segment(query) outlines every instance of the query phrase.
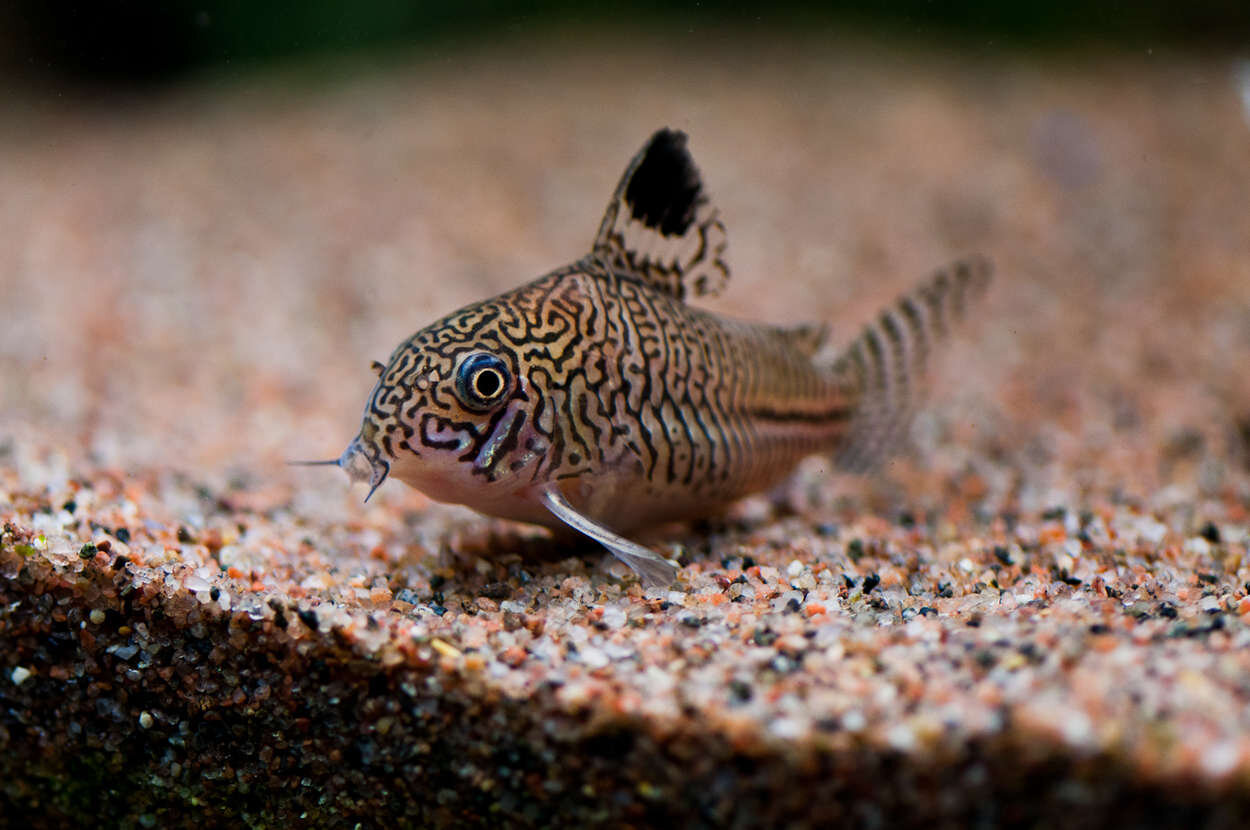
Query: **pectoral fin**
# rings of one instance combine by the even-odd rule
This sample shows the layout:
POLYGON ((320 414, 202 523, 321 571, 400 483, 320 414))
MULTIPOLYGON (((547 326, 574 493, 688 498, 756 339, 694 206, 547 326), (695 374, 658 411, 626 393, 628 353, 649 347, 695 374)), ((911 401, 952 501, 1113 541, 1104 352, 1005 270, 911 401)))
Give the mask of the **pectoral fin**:
POLYGON ((620 536, 574 509, 563 495, 552 486, 543 493, 543 502, 553 515, 572 528, 596 540, 635 572, 646 587, 668 587, 676 578, 676 565, 647 548, 620 536))

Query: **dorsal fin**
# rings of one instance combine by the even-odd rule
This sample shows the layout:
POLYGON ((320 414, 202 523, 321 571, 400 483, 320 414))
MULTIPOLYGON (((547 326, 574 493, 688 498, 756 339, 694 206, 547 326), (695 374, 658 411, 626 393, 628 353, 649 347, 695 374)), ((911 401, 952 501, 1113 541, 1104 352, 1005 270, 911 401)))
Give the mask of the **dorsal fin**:
POLYGON ((806 323, 778 329, 779 335, 798 351, 809 358, 815 357, 825 346, 830 341, 831 327, 826 323, 806 323))
POLYGON ((728 280, 729 270, 725 260, 727 239, 725 229, 702 186, 700 175, 686 146, 687 135, 666 128, 657 131, 628 166, 610 202, 593 245, 592 256, 615 271, 678 298, 716 294, 728 280))

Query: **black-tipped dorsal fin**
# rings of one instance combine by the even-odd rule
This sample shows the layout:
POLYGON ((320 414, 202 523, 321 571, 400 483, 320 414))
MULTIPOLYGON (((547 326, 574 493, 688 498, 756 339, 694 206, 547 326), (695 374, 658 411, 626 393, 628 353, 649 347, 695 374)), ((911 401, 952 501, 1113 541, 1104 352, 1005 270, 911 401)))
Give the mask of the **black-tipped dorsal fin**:
POLYGON ((681 300, 690 295, 712 295, 721 290, 730 276, 725 257, 727 241, 725 228, 702 186, 700 174, 686 146, 687 135, 666 128, 657 131, 629 165, 615 191, 594 242, 592 256, 616 272, 636 279, 681 300))

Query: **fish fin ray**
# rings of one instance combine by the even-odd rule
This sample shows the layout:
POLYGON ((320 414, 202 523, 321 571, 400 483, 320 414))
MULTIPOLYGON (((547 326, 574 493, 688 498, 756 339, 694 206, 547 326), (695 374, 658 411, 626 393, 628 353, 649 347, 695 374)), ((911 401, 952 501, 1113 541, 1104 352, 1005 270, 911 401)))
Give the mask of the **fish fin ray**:
POLYGON ((729 271, 726 259, 727 235, 718 211, 707 196, 699 172, 687 148, 685 133, 664 128, 656 132, 629 164, 612 197, 593 244, 591 257, 614 271, 679 299, 718 293, 728 281, 729 271))
POLYGON ((557 518, 573 529, 597 541, 635 572, 646 587, 667 587, 675 581, 677 568, 671 561, 643 546, 618 535, 575 509, 555 486, 545 489, 542 497, 544 505, 557 518))
POLYGON ((894 451, 924 395, 923 383, 931 353, 937 344, 948 337, 954 325, 967 315, 970 304, 986 291, 993 270, 988 258, 975 256, 957 262, 935 274, 921 286, 885 309, 839 357, 833 369, 859 400, 849 432, 835 458, 838 467, 849 472, 869 472, 894 451))

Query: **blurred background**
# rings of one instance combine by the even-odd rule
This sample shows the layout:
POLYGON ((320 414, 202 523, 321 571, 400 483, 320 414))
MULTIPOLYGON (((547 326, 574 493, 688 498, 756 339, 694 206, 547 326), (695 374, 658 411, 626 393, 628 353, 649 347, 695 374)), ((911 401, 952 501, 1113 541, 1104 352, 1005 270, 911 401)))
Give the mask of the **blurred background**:
MULTIPOLYGON (((0 7, 0 457, 30 480, 92 467, 183 469, 214 483, 248 476, 358 498, 320 472, 284 468, 283 459, 336 456, 354 433, 373 378, 368 364, 434 318, 581 256, 624 164, 657 126, 683 128, 728 226, 733 280, 713 310, 782 323, 826 318, 845 342, 878 307, 948 260, 979 250, 998 263, 997 287, 973 329, 953 346, 931 410, 914 435, 931 468, 991 482, 996 502, 1076 503, 1090 488, 1151 493, 1172 482, 1217 491, 1246 470, 1250 399, 1244 368, 1250 340, 1250 5, 1232 0, 1117 4, 899 0, 878 4, 779 2, 764 12, 744 3, 405 3, 398 0, 245 2, 12 0, 0 7)), ((381 501, 420 498, 395 487, 381 501)))
POLYGON ((330 0, 101 0, 10 0, 0 12, 0 43, 7 44, 8 69, 19 74, 114 84, 166 82, 226 65, 238 68, 338 54, 431 49, 449 40, 485 41, 522 30, 548 26, 682 28, 708 25, 793 28, 849 25, 881 32, 902 32, 934 39, 953 37, 992 39, 1021 46, 1096 41, 1161 45, 1243 44, 1250 27, 1250 8, 1237 0, 1196 0, 1184 3, 1149 0, 1129 4, 1071 1, 1002 3, 983 0, 889 0, 879 3, 786 1, 764 4, 719 1, 582 3, 569 0, 529 0, 515 3, 481 0, 453 3, 426 3, 401 0, 363 0, 349 4, 330 0))

